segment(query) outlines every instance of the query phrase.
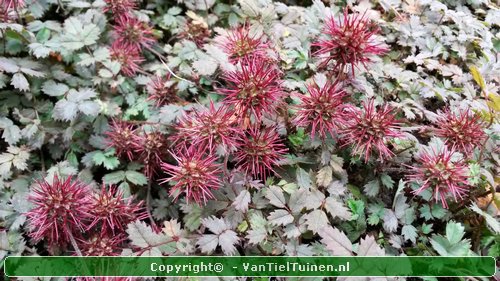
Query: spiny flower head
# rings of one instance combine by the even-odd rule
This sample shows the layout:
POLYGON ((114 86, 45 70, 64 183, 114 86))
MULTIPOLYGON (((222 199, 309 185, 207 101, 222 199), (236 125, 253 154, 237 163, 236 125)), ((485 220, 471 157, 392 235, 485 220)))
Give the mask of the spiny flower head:
POLYGON ((24 7, 25 5, 25 4, 24 0, 0 0, 0 6, 1 6, 6 10, 16 10, 24 7))
POLYGON ((122 232, 129 223, 138 219, 143 219, 147 217, 142 201, 137 203, 133 202, 134 198, 132 197, 126 198, 128 199, 123 198, 123 191, 119 190, 116 186, 111 186, 108 188, 103 184, 100 192, 94 195, 91 201, 91 214, 94 218, 92 223, 87 227, 90 229, 98 225, 103 233, 110 232, 114 234, 117 232, 122 232))
POLYGON ((131 162, 134 158, 133 151, 135 143, 134 139, 137 133, 135 126, 124 121, 113 119, 111 122, 109 130, 105 133, 106 137, 106 142, 108 146, 115 148, 116 155, 119 157, 123 157, 126 156, 131 162))
POLYGON ((134 50, 138 52, 144 47, 148 48, 156 41, 153 36, 153 32, 150 26, 145 22, 141 21, 136 18, 132 17, 120 17, 115 20, 117 25, 113 25, 116 36, 116 43, 121 49, 128 50, 134 50))
POLYGON ((231 72, 226 72, 223 79, 229 82, 226 88, 219 89, 220 93, 226 96, 223 102, 228 105, 233 106, 236 114, 241 122, 253 116, 259 121, 264 113, 273 113, 278 105, 282 104, 282 100, 284 93, 281 86, 282 82, 280 78, 281 74, 277 68, 273 65, 260 58, 253 58, 251 59, 246 59, 241 62, 241 69, 231 72))
POLYGON ((320 67, 324 67, 334 60, 334 71, 343 71, 350 64, 354 74, 354 69, 358 64, 362 64, 366 69, 366 64, 372 60, 371 56, 383 54, 388 50, 375 41, 375 36, 380 30, 378 26, 361 14, 349 15, 347 9, 344 9, 343 18, 337 21, 334 17, 328 18, 322 32, 327 35, 327 38, 320 39, 312 45, 318 48, 313 55, 323 58, 320 67))
POLYGON ((171 153, 177 162, 177 166, 167 163, 162 163, 162 167, 163 171, 171 175, 169 178, 164 179, 161 183, 165 183, 174 180, 175 184, 170 191, 170 195, 175 196, 175 200, 184 193, 187 202, 193 200, 199 204, 206 203, 208 199, 214 198, 211 190, 216 190, 221 186, 219 165, 216 163, 217 157, 207 153, 203 147, 193 145, 188 148, 182 147, 177 154, 171 153))
POLYGON ((469 110, 461 110, 456 114, 448 109, 439 114, 435 123, 436 127, 434 130, 436 136, 444 138, 446 144, 453 146, 459 151, 468 154, 472 153, 475 147, 479 147, 486 138, 487 137, 483 130, 481 121, 479 116, 473 113, 469 110))
POLYGON ((186 23, 184 24, 183 29, 177 36, 181 39, 186 39, 192 41, 200 48, 207 42, 211 34, 211 30, 209 29, 207 23, 203 20, 199 20, 202 18, 195 16, 196 19, 191 19, 193 18, 188 19, 186 23))
POLYGON ((296 116, 293 121, 294 124, 301 127, 311 127, 311 137, 313 140, 317 132, 323 140, 326 138, 327 133, 329 133, 333 136, 337 133, 343 123, 345 123, 344 112, 343 112, 346 107, 344 104, 344 99, 347 95, 335 81, 335 83, 327 82, 323 87, 319 87, 316 83, 307 86, 309 96, 305 95, 300 95, 301 104, 297 106, 298 110, 296 116))
POLYGON ((71 177, 63 180, 55 176, 51 184, 45 180, 39 181, 36 186, 29 195, 28 200, 33 203, 34 207, 26 214, 29 228, 29 236, 36 242, 45 239, 51 247, 55 246, 64 247, 71 241, 71 237, 79 237, 91 217, 90 210, 91 191, 88 186, 77 180, 73 181, 71 177))
POLYGON ((171 79, 171 74, 169 73, 164 76, 154 76, 151 80, 146 86, 148 94, 148 100, 154 101, 157 107, 161 107, 162 106, 179 100, 177 94, 177 90, 173 84, 175 83, 169 79, 171 79))
POLYGON ((107 4, 106 5, 103 10, 105 12, 110 12, 115 18, 122 17, 130 17, 132 12, 137 6, 136 0, 105 0, 103 1, 107 4))
POLYGON ((25 5, 24 1, 22 0, 0 0, 0 21, 3 22, 8 22, 17 18, 20 13, 20 9, 22 9, 25 5))
POLYGON ((134 150, 139 160, 145 166, 144 170, 145 174, 148 178, 152 178, 157 173, 157 169, 162 161, 162 159, 166 154, 166 150, 168 146, 165 136, 161 132, 157 131, 150 132, 145 132, 144 134, 136 136, 134 140, 134 150))
POLYGON ((110 46, 110 53, 111 59, 119 62, 121 66, 121 70, 122 74, 129 77, 134 76, 136 72, 140 70, 140 64, 145 60, 141 55, 137 49, 128 49, 122 44, 116 41, 110 46))
POLYGON ((343 135, 344 145, 353 145, 352 154, 361 156, 367 163, 373 151, 378 151, 379 160, 383 161, 395 155, 387 146, 386 141, 392 138, 396 138, 403 135, 399 130, 399 123, 397 120, 392 108, 387 104, 377 109, 373 99, 368 102, 363 102, 363 110, 355 109, 349 112, 346 117, 346 126, 342 129, 343 135))
POLYGON ((248 174, 260 179, 265 180, 268 175, 275 172, 273 167, 279 165, 278 162, 283 159, 287 149, 280 139, 275 129, 271 127, 263 129, 256 126, 251 126, 246 132, 246 136, 242 137, 239 146, 238 150, 235 154, 235 158, 239 167, 248 174))
POLYGON ((215 150, 217 146, 222 145, 225 151, 230 151, 237 146, 237 136, 240 134, 241 130, 236 127, 234 123, 235 119, 232 112, 225 106, 215 107, 214 103, 211 101, 208 109, 198 110, 192 112, 188 115, 185 115, 180 118, 176 128, 177 132, 173 138, 174 142, 179 143, 189 140, 192 145, 206 147, 211 151, 215 150))
POLYGON ((462 198, 468 188, 468 168, 463 159, 458 160, 453 158, 455 152, 455 148, 449 148, 445 145, 438 150, 434 148, 422 150, 417 159, 420 165, 414 167, 410 167, 410 174, 407 178, 411 181, 421 183, 420 188, 414 191, 416 195, 427 189, 432 190, 432 194, 436 201, 440 200, 444 208, 448 207, 446 200, 448 195, 452 195, 455 201, 462 198))
POLYGON ((265 41, 262 35, 254 35, 250 33, 250 26, 244 25, 234 29, 229 32, 227 36, 220 38, 219 44, 223 49, 225 53, 229 56, 229 60, 233 63, 238 63, 242 58, 257 57, 265 58, 267 50, 270 48, 269 44, 265 41))
POLYGON ((79 239, 79 244, 81 251, 84 256, 119 256, 122 249, 121 244, 127 239, 123 234, 113 235, 100 232, 97 234, 92 236, 88 239, 79 239))

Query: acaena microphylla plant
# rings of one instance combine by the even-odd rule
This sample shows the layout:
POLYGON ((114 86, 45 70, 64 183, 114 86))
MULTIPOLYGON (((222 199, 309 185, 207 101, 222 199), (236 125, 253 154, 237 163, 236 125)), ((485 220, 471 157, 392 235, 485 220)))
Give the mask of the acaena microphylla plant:
POLYGON ((103 1, 107 4, 106 5, 103 10, 105 12, 109 12, 114 18, 125 17, 130 17, 133 10, 136 8, 137 4, 137 0, 105 0, 103 1))
POLYGON ((113 26, 116 39, 115 43, 119 46, 119 49, 140 51, 143 47, 147 48, 157 41, 154 37, 152 29, 147 23, 140 20, 134 17, 120 17, 115 20, 116 24, 113 26))
POLYGON ((179 97, 177 95, 177 90, 175 86, 175 82, 171 80, 171 74, 167 72, 167 74, 163 76, 155 75, 147 85, 146 88, 148 95, 147 99, 154 102, 157 107, 160 107, 164 105, 179 101, 179 97))
POLYGON ((248 125, 249 118, 253 117, 259 121, 265 113, 271 114, 276 112, 276 107, 283 103, 284 93, 282 88, 281 73, 276 67, 262 58, 254 57, 250 59, 245 59, 240 62, 240 69, 230 72, 225 72, 222 78, 229 83, 225 88, 218 89, 219 93, 225 95, 224 103, 234 108, 235 114, 238 118, 239 122, 245 126, 248 125))
POLYGON ((112 234, 100 231, 102 232, 97 233, 86 239, 79 239, 78 243, 83 256, 119 256, 121 252, 123 243, 126 239, 125 234, 112 234))
POLYGON ((120 43, 114 42, 110 48, 110 56, 112 60, 119 62, 121 66, 120 70, 123 75, 130 77, 134 76, 141 68, 140 65, 144 60, 139 50, 135 49, 127 49, 126 46, 120 43))
POLYGON ((258 35, 252 34, 249 26, 246 24, 230 30, 226 36, 221 36, 217 42, 228 56, 230 62, 234 63, 238 63, 242 58, 258 57, 265 58, 270 47, 262 35, 258 35))
POLYGON ((90 203, 90 213, 94 220, 89 224, 88 229, 99 227, 103 233, 111 233, 113 234, 123 232, 125 227, 132 221, 144 219, 147 215, 142 201, 134 202, 134 197, 124 198, 123 191, 112 185, 107 188, 103 184, 100 192, 94 194, 90 203))
POLYGON ((182 116, 175 127, 176 131, 172 138, 173 142, 183 146, 184 142, 188 141, 195 146, 207 147, 211 151, 215 151, 221 144, 223 151, 228 152, 234 150, 237 145, 237 139, 241 132, 240 128, 236 126, 233 112, 223 105, 217 108, 211 100, 208 110, 204 108, 182 116))
POLYGON ((381 55, 387 52, 386 48, 381 46, 381 43, 377 42, 375 36, 379 33, 380 28, 363 14, 353 14, 349 15, 348 9, 344 9, 343 18, 339 17, 338 21, 333 17, 327 18, 322 32, 327 36, 311 44, 318 49, 312 53, 321 59, 320 67, 325 67, 331 62, 333 62, 333 70, 337 72, 342 72, 350 65, 353 74, 354 68, 361 64, 366 68, 367 64, 372 61, 372 56, 381 55))
POLYGON ((444 144, 441 148, 437 149, 433 147, 429 149, 422 149, 417 157, 418 166, 410 166, 410 174, 407 176, 408 180, 419 183, 420 187, 413 193, 418 194, 425 190, 431 190, 432 195, 436 202, 440 201, 444 208, 449 208, 446 200, 450 195, 457 201, 462 198, 469 188, 468 181, 468 169, 467 165, 463 159, 459 159, 454 155, 456 151, 454 147, 450 148, 444 144))
POLYGON ((274 127, 262 128, 253 126, 246 130, 240 141, 239 147, 235 154, 236 165, 243 171, 252 176, 259 179, 265 180, 269 174, 275 173, 274 168, 275 166, 279 166, 279 162, 284 159, 284 156, 288 150, 281 140, 274 127))
POLYGON ((311 139, 314 139, 317 133, 322 139, 326 138, 328 133, 334 137, 345 122, 345 110, 347 105, 343 102, 347 94, 337 82, 326 82, 326 84, 321 87, 315 82, 314 83, 307 85, 308 95, 299 95, 301 103, 296 106, 297 112, 293 122, 296 126, 307 128, 311 131, 311 139))
POLYGON ((483 125, 481 121, 481 117, 468 110, 461 110, 456 113, 452 112, 449 108, 442 112, 438 113, 438 117, 435 123, 434 131, 435 135, 444 139, 446 144, 454 147, 459 151, 468 155, 472 153, 475 148, 481 146, 487 136, 483 130, 483 125))
POLYGON ((144 166, 144 172, 147 177, 151 178, 157 174, 157 170, 167 153, 168 146, 166 138, 161 132, 157 131, 153 131, 149 132, 143 132, 142 134, 134 136, 133 150, 136 154, 137 158, 144 166))
POLYGON ((343 146, 352 145, 352 155, 357 155, 364 159, 365 163, 369 161, 370 157, 374 152, 378 153, 378 157, 379 161, 383 161, 392 157, 394 154, 390 149, 387 142, 391 139, 401 137, 400 127, 400 123, 396 118, 394 110, 387 104, 377 107, 373 99, 362 103, 363 109, 353 108, 345 114, 346 122, 342 130, 342 138, 344 142, 343 146))
POLYGON ((32 209, 26 213, 29 230, 28 235, 32 238, 34 242, 45 240, 51 248, 64 248, 84 231, 87 224, 92 217, 90 210, 91 191, 89 187, 77 179, 74 180, 70 177, 64 179, 54 176, 52 183, 45 180, 38 181, 27 199, 34 205, 32 209))
POLYGON ((134 148, 135 140, 137 132, 137 128, 133 125, 121 120, 113 119, 110 124, 109 129, 105 133, 106 138, 105 141, 108 147, 113 147, 117 156, 119 157, 126 158, 131 161, 135 158, 134 155, 134 148))
POLYGON ((162 170, 170 176, 160 181, 160 183, 176 182, 170 189, 169 193, 177 200, 180 196, 184 196, 187 203, 194 201, 200 205, 206 203, 208 200, 213 198, 212 190, 216 190, 220 187, 222 183, 220 179, 221 174, 220 165, 216 163, 217 157, 209 152, 203 147, 193 145, 189 147, 184 146, 171 154, 178 164, 161 163, 162 170))

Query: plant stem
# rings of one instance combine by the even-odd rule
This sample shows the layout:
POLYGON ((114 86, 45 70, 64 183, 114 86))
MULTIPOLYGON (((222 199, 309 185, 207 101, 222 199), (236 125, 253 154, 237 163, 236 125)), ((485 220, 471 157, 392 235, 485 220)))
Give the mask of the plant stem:
POLYGON ((148 216, 149 220, 150 218, 151 225, 153 228, 153 230, 158 231, 158 228, 155 222, 151 213, 151 186, 152 184, 151 179, 148 179, 147 191, 146 200, 146 208, 148 216))
POLYGON ((73 235, 69 230, 68 232, 70 240, 71 243, 73 248, 77 254, 77 255, 81 257, 83 256, 81 251, 78 246, 76 241, 73 235))

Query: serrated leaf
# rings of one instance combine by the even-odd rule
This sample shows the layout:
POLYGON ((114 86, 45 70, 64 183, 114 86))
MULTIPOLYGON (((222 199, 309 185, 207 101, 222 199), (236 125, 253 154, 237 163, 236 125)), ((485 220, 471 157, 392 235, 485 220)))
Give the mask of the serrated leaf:
POLYGON ((319 237, 323 237, 321 241, 332 254, 334 256, 352 256, 352 249, 353 247, 351 242, 347 236, 342 232, 336 228, 330 226, 326 226, 318 230, 319 237))
POLYGON ((21 73, 15 73, 12 78, 11 83, 12 86, 17 89, 21 91, 27 91, 31 88, 29 88, 29 83, 25 76, 21 73))
POLYGON ((197 241, 196 245, 200 246, 200 250, 204 253, 210 253, 214 251, 218 245, 219 241, 218 235, 212 234, 205 234, 197 241))
POLYGON ((64 23, 64 33, 62 37, 61 44, 63 47, 69 50, 76 50, 89 45, 96 43, 99 38, 100 33, 100 29, 96 25, 92 23, 88 23, 84 26, 80 20, 76 17, 71 17, 66 19, 64 23))
POLYGON ((326 226, 327 224, 328 226, 328 219, 326 215, 322 210, 317 209, 304 216, 307 229, 313 231, 313 233, 317 233, 321 228, 326 226))
POLYGON ((409 240, 413 242, 414 243, 416 243, 416 239, 418 235, 417 230, 414 226, 410 225, 404 225, 402 228, 401 233, 403 236, 405 240, 409 240))
POLYGON ((322 168, 321 168, 318 173, 316 177, 316 181, 318 185, 319 186, 326 187, 332 182, 333 178, 333 171, 331 167, 330 166, 326 166, 322 168))
POLYGON ((256 17, 259 15, 260 9, 257 2, 254 0, 238 0, 238 4, 239 3, 244 14, 250 17, 256 17))
POLYGON ((215 217, 216 216, 211 216, 211 217, 203 219, 202 220, 202 224, 206 227, 212 232, 216 234, 220 234, 226 230, 230 229, 230 227, 226 221, 224 219, 215 217))
POLYGON ((54 108, 53 113, 53 118, 57 120, 68 121, 72 121, 76 118, 78 111, 78 106, 76 103, 68 101, 64 99, 62 99, 57 102, 54 108))
POLYGON ((125 180, 125 172, 123 171, 117 171, 115 172, 106 174, 103 178, 104 183, 107 184, 117 184, 125 180))
POLYGON ((219 237, 219 242, 218 242, 221 247, 221 248, 225 255, 231 255, 235 253, 236 249, 235 245, 239 240, 238 236, 237 236, 236 232, 235 232, 231 230, 227 230, 220 234, 219 237))
POLYGON ((301 212, 306 206, 307 202, 307 192, 306 190, 301 188, 297 190, 290 195, 289 203, 288 204, 292 212, 292 213, 296 214, 301 212))
POLYGON ((383 226, 386 231, 391 233, 396 231, 398 226, 398 220, 395 214, 392 210, 388 209, 385 209, 383 220, 384 221, 383 226))
POLYGON ((310 189, 312 185, 310 176, 308 172, 307 172, 303 169, 299 167, 296 171, 296 175, 297 183, 300 188, 303 188, 308 190, 310 189))
POLYGON ((128 170, 125 173, 126 180, 136 185, 142 186, 147 184, 148 180, 146 176, 142 173, 136 171, 128 170))
POLYGON ((338 201, 334 198, 332 197, 328 197, 325 202, 325 207, 332 217, 337 217, 341 219, 342 220, 349 220, 352 218, 352 214, 349 210, 343 203, 338 201))
POLYGON ((94 101, 84 101, 78 104, 78 110, 82 112, 84 114, 90 116, 97 116, 101 109, 101 107, 99 103, 94 101))
POLYGON ((364 191, 367 196, 374 197, 378 195, 380 189, 380 185, 379 180, 375 179, 370 181, 363 186, 364 187, 364 191))
POLYGON ((270 186, 266 191, 266 198, 269 199, 270 203, 275 206, 279 208, 285 208, 286 206, 286 201, 284 196, 283 191, 279 186, 270 186))
POLYGON ((463 225, 462 224, 451 221, 450 223, 449 221, 446 227, 446 237, 451 244, 455 244, 459 242, 463 237, 465 234, 465 229, 463 225))
POLYGON ((199 73, 197 74, 208 76, 212 75, 216 70, 217 68, 217 62, 210 59, 200 59, 202 60, 198 60, 193 63, 193 68, 199 73))
POLYGON ((249 244, 253 244, 254 245, 258 244, 267 238, 267 230, 264 228, 260 228, 256 229, 252 229, 247 232, 246 240, 247 239, 249 240, 249 244))
POLYGON ((235 207, 235 209, 243 212, 246 213, 248 209, 248 206, 251 201, 251 195, 249 191, 245 189, 246 190, 242 190, 239 194, 234 200, 233 204, 231 205, 235 207))
POLYGON ((156 233, 151 229, 151 227, 144 222, 140 221, 136 221, 128 224, 126 232, 127 232, 131 241, 132 245, 143 248, 150 246, 153 246, 163 244, 171 240, 168 236, 156 233))
POLYGON ((385 256, 385 251, 377 244, 375 239, 374 237, 370 235, 371 236, 367 236, 363 239, 364 238, 360 239, 360 241, 357 254, 359 256, 385 256))
POLYGON ((386 174, 382 174, 380 178, 383 185, 388 188, 391 189, 394 185, 395 183, 390 176, 386 174))
POLYGON ((42 91, 46 94, 50 96, 59 96, 64 95, 67 91, 68 93, 69 87, 66 85, 61 83, 57 83, 53 80, 49 80, 44 83, 42 87, 42 91))
POLYGON ((274 211, 267 217, 268 219, 270 224, 275 225, 281 225, 285 226, 293 222, 294 221, 294 217, 287 211, 282 209, 279 209, 274 211))

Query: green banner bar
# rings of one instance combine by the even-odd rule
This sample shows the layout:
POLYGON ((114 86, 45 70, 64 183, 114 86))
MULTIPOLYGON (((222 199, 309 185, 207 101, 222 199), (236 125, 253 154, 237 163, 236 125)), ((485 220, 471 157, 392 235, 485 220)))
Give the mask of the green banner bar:
POLYGON ((148 257, 11 257, 6 258, 4 264, 5 274, 10 277, 65 277, 88 276, 124 276, 147 277, 174 276, 182 277, 195 276, 242 276, 255 277, 278 276, 340 276, 351 277, 355 276, 448 277, 489 277, 495 275, 496 263, 494 257, 285 257, 263 256, 239 257, 202 256, 148 257))

